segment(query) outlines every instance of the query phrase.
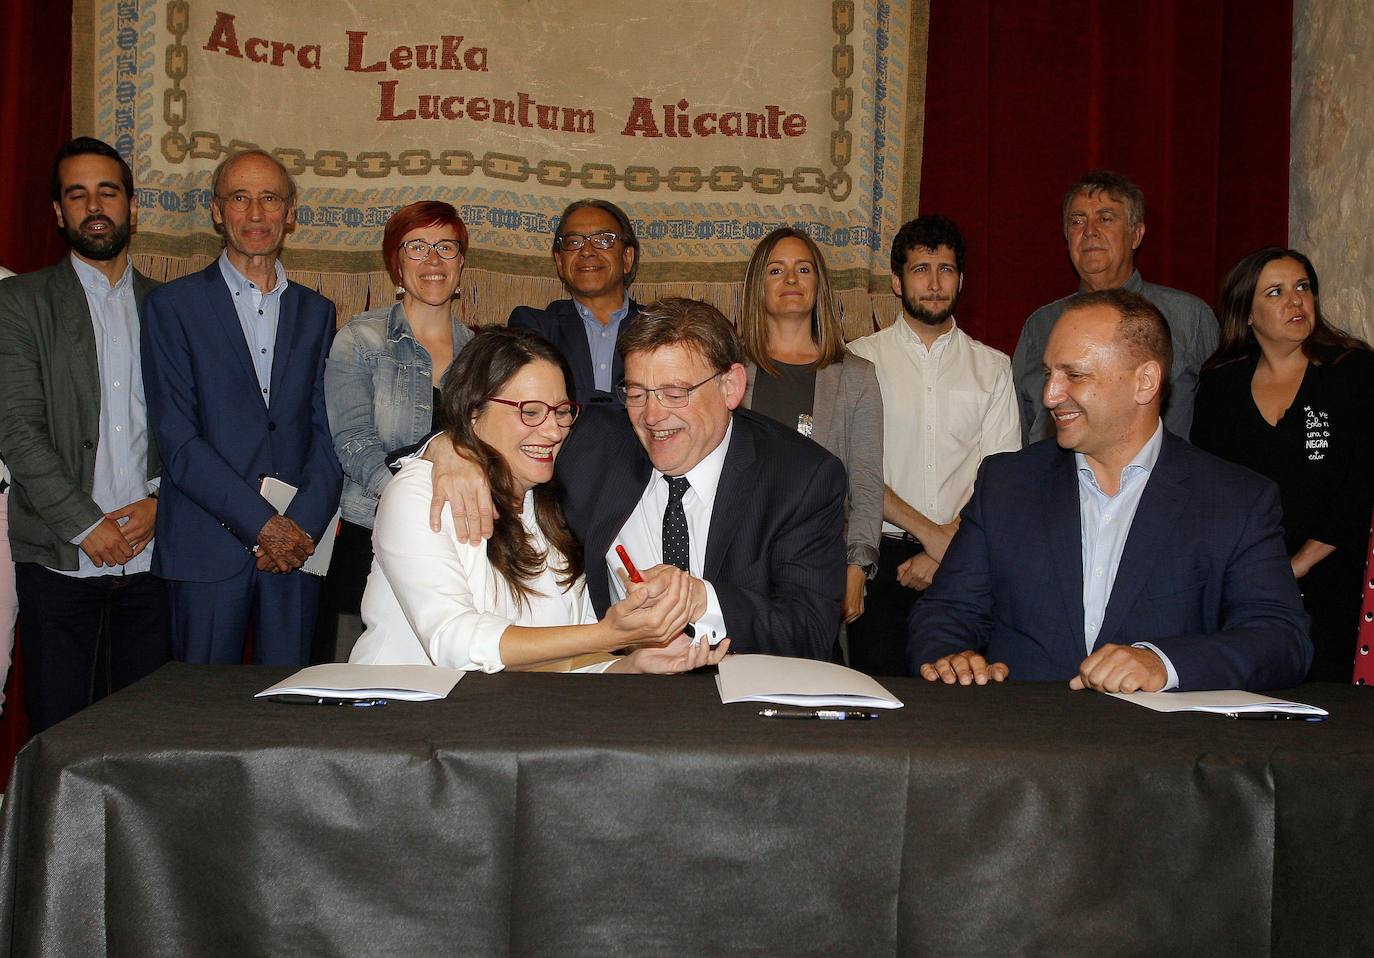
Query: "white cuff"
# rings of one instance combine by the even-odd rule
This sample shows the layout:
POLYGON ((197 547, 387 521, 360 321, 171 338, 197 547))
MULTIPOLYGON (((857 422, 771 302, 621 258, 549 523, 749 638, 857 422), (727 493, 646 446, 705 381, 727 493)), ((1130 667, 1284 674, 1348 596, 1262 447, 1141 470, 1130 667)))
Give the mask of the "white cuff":
POLYGON ((1176 690, 1180 684, 1176 671, 1169 658, 1156 646, 1148 642, 1132 643, 1132 647, 1148 649, 1158 656, 1166 667, 1167 681, 1162 691, 1169 691, 1176 690))

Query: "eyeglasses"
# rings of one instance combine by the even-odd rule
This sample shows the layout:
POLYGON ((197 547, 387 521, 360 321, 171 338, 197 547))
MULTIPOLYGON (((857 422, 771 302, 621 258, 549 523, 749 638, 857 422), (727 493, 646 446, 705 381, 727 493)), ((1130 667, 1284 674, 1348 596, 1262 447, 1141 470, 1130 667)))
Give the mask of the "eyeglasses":
POLYGON ((609 250, 620 237, 616 232, 604 231, 588 235, 573 233, 562 234, 556 238, 556 245, 560 251, 576 251, 582 249, 589 241, 594 248, 602 250, 609 250))
POLYGON ((543 424, 551 412, 558 426, 566 428, 572 426, 580 414, 581 405, 571 400, 552 406, 542 401, 535 400, 512 401, 489 396, 489 401, 517 408, 522 422, 526 427, 537 427, 543 424))
POLYGON ((681 408, 687 404, 693 392, 718 377, 722 373, 716 373, 701 382, 688 387, 671 385, 654 388, 649 388, 637 385, 629 385, 621 384, 618 388, 619 396, 626 406, 637 407, 645 404, 650 393, 654 394, 661 405, 667 408, 681 408))
POLYGON ((265 213, 274 213, 283 208, 286 202, 285 198, 272 192, 264 192, 255 197, 245 191, 237 191, 229 195, 217 197, 223 205, 238 212, 247 212, 256 201, 265 213))
POLYGON ((443 240, 436 243, 430 243, 423 240, 415 239, 402 244, 401 248, 407 258, 413 261, 422 261, 427 259, 431 250, 444 260, 453 260, 461 254, 461 247, 455 241, 443 240))

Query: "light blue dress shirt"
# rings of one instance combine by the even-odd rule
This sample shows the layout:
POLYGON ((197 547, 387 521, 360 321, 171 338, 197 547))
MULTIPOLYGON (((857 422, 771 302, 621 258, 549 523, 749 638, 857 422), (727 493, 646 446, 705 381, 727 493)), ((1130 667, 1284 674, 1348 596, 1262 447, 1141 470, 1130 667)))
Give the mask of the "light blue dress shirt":
POLYGON ((225 251, 218 260, 221 272, 227 284, 251 357, 264 404, 270 404, 271 374, 281 299, 288 282, 285 269, 279 259, 275 262, 276 282, 271 292, 265 293, 231 264, 225 251))
MULTIPOLYGON (((1094 650, 1134 516, 1162 447, 1164 425, 1161 421, 1150 438, 1122 471, 1119 491, 1114 495, 1107 495, 1101 488, 1084 454, 1074 453, 1079 483, 1080 519, 1082 534, 1082 555, 1085 655, 1090 655, 1094 650)), ((1171 661, 1151 643, 1139 642, 1135 646, 1149 649, 1159 655, 1168 673, 1167 689, 1177 688, 1178 678, 1171 661)))
POLYGON ((611 381, 615 351, 619 328, 629 311, 629 300, 627 292, 621 307, 612 312, 609 322, 603 326, 596 317, 593 311, 574 298, 572 303, 583 321, 591 356, 595 388, 600 391, 610 393, 616 384, 611 381))
MULTIPOLYGON (((148 426, 141 368, 140 334, 131 263, 113 286, 102 271, 73 255, 69 258, 85 294, 93 326, 100 391, 99 437, 95 456, 92 499, 106 513, 146 497, 159 483, 147 480, 148 426)), ((83 550, 79 551, 77 571, 52 570, 75 578, 140 573, 150 570, 153 542, 123 567, 96 566, 83 550)), ((99 525, 99 521, 71 540, 78 545, 99 525)))

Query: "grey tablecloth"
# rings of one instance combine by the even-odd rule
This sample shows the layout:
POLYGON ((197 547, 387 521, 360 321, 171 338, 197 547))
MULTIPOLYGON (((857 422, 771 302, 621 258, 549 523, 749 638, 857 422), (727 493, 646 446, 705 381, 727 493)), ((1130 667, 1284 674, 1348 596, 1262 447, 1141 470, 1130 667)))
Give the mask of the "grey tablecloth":
POLYGON ((276 704, 250 697, 287 673, 282 669, 172 665, 36 738, 19 756, 2 815, 0 949, 16 955, 660 955, 1355 954, 1374 948, 1374 911, 1364 899, 1374 868, 1374 694, 1358 688, 1312 685, 1290 694, 1333 710, 1325 725, 1156 714, 1107 697, 1032 683, 968 690, 892 680, 908 707, 868 723, 772 722, 757 718, 757 706, 721 706, 710 678, 530 674, 468 675, 446 701, 361 710, 276 704))

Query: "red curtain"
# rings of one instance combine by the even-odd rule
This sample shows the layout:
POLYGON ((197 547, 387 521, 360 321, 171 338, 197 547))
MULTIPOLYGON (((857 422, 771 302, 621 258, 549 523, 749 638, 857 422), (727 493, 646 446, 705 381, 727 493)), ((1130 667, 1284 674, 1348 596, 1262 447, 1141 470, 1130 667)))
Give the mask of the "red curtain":
MULTIPOLYGON (((1286 240, 1287 228, 1291 3, 1235 0, 1057 0, 933 0, 930 23, 921 211, 949 214, 961 226, 969 246, 961 324, 975 336, 1010 353, 1028 313, 1077 286, 1063 246, 1059 205, 1064 187, 1088 168, 1111 167, 1136 179, 1147 195, 1147 235, 1137 261, 1147 279, 1185 289, 1213 303, 1220 278, 1249 249, 1286 240)), ((7 0, 0 52, 0 263, 24 272, 52 262, 65 253, 50 210, 47 177, 52 153, 70 134, 70 0, 7 0)), ((21 697, 14 682, 0 729, 0 776, 7 776, 11 756, 26 734, 21 697)))
POLYGON ((1262 245, 1287 243, 1291 3, 1236 0, 1056 0, 933 0, 930 20, 920 212, 941 212, 958 222, 968 245, 965 291, 958 318, 969 333, 1010 354, 1025 318, 1039 306, 1075 290, 1077 282, 1064 247, 1059 207, 1067 185, 1090 168, 1111 168, 1132 177, 1145 191, 1147 232, 1136 262, 1147 279, 1194 293, 1214 305, 1221 278, 1243 254, 1262 245))

